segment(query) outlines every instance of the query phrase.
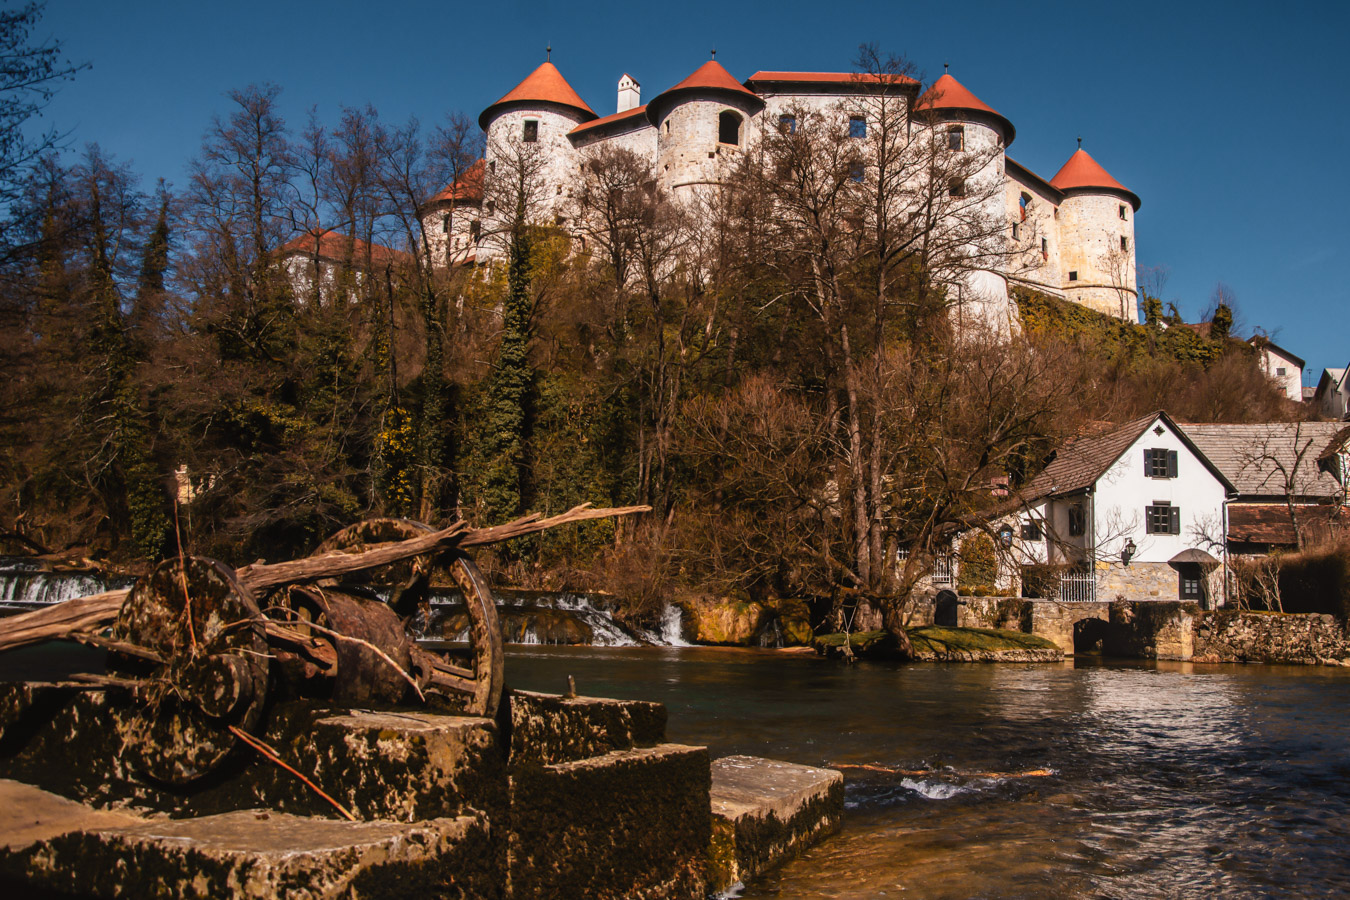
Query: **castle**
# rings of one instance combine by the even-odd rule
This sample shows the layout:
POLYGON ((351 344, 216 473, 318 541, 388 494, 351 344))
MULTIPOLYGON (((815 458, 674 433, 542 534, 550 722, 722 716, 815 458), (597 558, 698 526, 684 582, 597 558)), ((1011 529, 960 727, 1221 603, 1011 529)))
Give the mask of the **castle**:
POLYGON ((758 71, 740 83, 714 58, 643 105, 640 84, 627 73, 618 82, 616 112, 600 117, 575 91, 551 61, 546 61, 479 115, 486 136, 485 159, 426 204, 422 224, 435 258, 450 264, 490 258, 495 252, 484 238, 498 212, 482 188, 510 147, 534 143, 543 181, 541 219, 565 225, 568 199, 588 150, 604 145, 624 148, 650 162, 655 181, 674 198, 688 198, 719 183, 766 127, 795 128, 795 116, 804 109, 841 117, 840 128, 860 137, 876 124, 848 111, 886 76, 912 109, 923 108, 910 127, 940 130, 943 144, 954 152, 981 152, 995 190, 985 191, 986 213, 1007 219, 1000 262, 965 279, 971 297, 1009 310, 1009 288, 1021 283, 1114 316, 1136 318, 1134 219, 1141 199, 1117 181, 1080 146, 1049 181, 1005 155, 1015 136, 1013 123, 946 73, 924 93, 919 82, 905 77, 819 72, 758 71))

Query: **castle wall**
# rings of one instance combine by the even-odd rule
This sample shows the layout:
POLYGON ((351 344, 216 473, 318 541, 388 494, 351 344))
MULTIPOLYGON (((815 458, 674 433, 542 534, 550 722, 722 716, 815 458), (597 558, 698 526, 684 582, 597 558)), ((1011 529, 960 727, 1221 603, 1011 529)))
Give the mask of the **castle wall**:
POLYGON ((705 99, 694 97, 675 106, 660 122, 658 137, 658 180, 663 187, 676 195, 689 193, 686 189, 717 185, 736 164, 752 132, 756 127, 751 106, 732 103, 721 97, 705 99), (739 145, 723 144, 718 141, 720 113, 729 110, 742 117, 739 145))
POLYGON ((443 202, 429 208, 423 218, 421 224, 430 253, 432 266, 463 263, 476 252, 475 234, 481 211, 477 203, 452 204, 443 202), (447 216, 449 228, 447 232, 447 216))
POLYGON ((1019 236, 1013 245, 1022 249, 1009 263, 1009 277, 1059 294, 1064 277, 1061 261, 1061 237, 1059 227, 1058 199, 1041 185, 1030 179, 1020 179, 1009 169, 1004 184, 1010 241, 1013 223, 1018 225, 1019 236), (1032 198, 1026 209, 1026 218, 1022 219, 1021 197, 1025 193, 1032 198), (1042 240, 1046 249, 1042 253, 1042 240))
MULTIPOLYGON (((580 113, 567 114, 554 110, 527 110, 513 109, 503 113, 488 124, 485 156, 487 167, 483 216, 485 234, 496 234, 504 210, 495 210, 492 183, 506 178, 515 154, 524 154, 535 171, 527 202, 530 218, 536 222, 551 223, 559 216, 566 216, 571 187, 576 181, 580 157, 567 135, 583 118, 580 113), (523 128, 527 119, 538 122, 537 141, 530 143, 523 141, 523 128)), ((489 241, 479 249, 490 255, 498 254, 501 248, 489 241)))
POLYGON ((1063 290, 1069 299, 1107 314, 1133 321, 1137 319, 1134 211, 1129 201, 1112 194, 1100 194, 1074 191, 1060 206, 1059 230, 1062 246, 1063 290), (1122 236, 1128 245, 1123 250, 1120 243, 1122 236), (1073 272, 1077 272, 1077 280, 1070 280, 1073 272))

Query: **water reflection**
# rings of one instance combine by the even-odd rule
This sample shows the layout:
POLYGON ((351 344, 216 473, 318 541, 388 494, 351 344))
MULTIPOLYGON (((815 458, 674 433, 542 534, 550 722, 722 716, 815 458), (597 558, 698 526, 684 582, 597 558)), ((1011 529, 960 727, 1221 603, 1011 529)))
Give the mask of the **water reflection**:
POLYGON ((744 897, 840 898, 1053 897, 1329 896, 1350 891, 1350 870, 1342 860, 1350 802, 1350 723, 1350 672, 1285 667, 1077 664, 1021 666, 909 666, 865 664, 845 668, 819 659, 767 652, 695 649, 622 651, 551 650, 509 655, 508 678, 520 687, 558 690, 573 673, 582 692, 661 700, 669 706, 671 739, 709 745, 715 755, 750 753, 810 764, 848 766, 844 832, 745 893, 744 897))

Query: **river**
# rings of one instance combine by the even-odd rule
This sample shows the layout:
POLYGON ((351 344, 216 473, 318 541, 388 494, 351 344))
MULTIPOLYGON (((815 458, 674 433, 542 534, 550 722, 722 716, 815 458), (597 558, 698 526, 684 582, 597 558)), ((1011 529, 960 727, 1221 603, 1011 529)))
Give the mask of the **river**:
POLYGON ((660 700, 670 709, 669 739, 709 746, 714 757, 737 752, 846 769, 846 813, 842 832, 742 894, 746 898, 1202 897, 1329 896, 1350 894, 1350 817, 1350 671, 1319 668, 1079 662, 1048 665, 844 665, 797 654, 736 650, 511 648, 506 666, 509 685, 560 692, 572 674, 582 694, 660 700))
MULTIPOLYGON (((743 753, 845 769, 846 811, 842 832, 739 895, 746 898, 1324 897, 1350 894, 1350 715, 1350 671, 1326 668, 1089 662, 1028 665, 838 663, 796 653, 698 648, 582 648, 510 646, 506 669, 508 686, 560 693, 572 674, 582 694, 662 701, 669 708, 669 740, 708 746, 714 756, 743 753)), ((98 666, 96 651, 45 646, 0 655, 0 678, 56 678, 70 663, 98 666)))

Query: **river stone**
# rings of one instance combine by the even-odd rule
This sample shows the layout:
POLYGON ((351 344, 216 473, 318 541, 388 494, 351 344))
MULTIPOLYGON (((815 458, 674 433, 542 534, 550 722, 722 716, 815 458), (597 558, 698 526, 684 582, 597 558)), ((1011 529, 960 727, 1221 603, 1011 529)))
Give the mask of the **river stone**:
POLYGON ((476 815, 411 823, 350 822, 292 816, 283 813, 249 810, 185 820, 154 819, 66 833, 39 841, 0 860, 8 875, 20 870, 25 886, 105 898, 256 898, 301 897, 319 900, 330 898, 405 898, 410 897, 485 898, 502 897, 486 820, 476 815))
POLYGON ((725 891, 778 865, 838 829, 843 813, 843 775, 838 771, 749 756, 728 756, 711 762, 712 836, 709 855, 709 888, 715 891, 725 891))
POLYGON ((541 766, 527 765, 511 773, 511 832, 508 838, 508 877, 511 896, 519 898, 575 898, 589 900, 702 900, 706 896, 705 865, 709 837, 709 762, 706 748, 663 744, 653 747, 616 751, 592 758, 541 766))

